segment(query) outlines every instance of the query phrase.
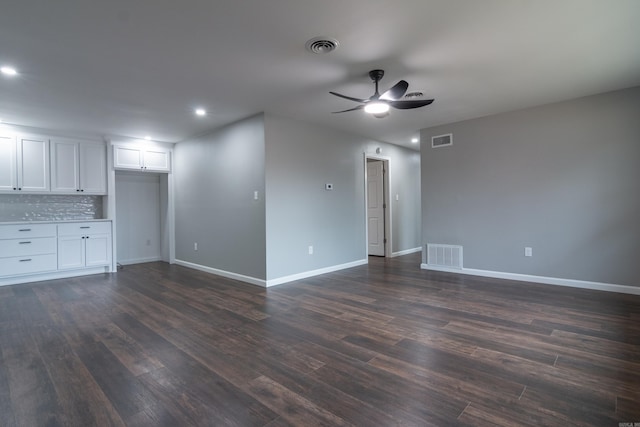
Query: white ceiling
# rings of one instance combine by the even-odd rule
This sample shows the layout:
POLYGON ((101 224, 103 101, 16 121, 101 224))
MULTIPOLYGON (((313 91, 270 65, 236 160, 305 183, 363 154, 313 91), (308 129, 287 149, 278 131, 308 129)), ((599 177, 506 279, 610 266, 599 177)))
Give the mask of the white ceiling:
POLYGON ((328 126, 380 140, 410 146, 409 141, 421 128, 623 88, 640 85, 640 1, 634 0, 132 0, 3 0, 0 10, 0 65, 12 64, 21 76, 0 78, 0 118, 8 123, 74 133, 134 137, 148 135, 159 141, 176 142, 262 111, 328 126), (387 71, 380 88, 384 90, 402 78, 410 82, 409 91, 420 90, 436 102, 418 110, 392 111, 388 118, 376 119, 360 111, 334 115, 330 112, 350 108, 356 104, 330 95, 329 90, 364 98, 372 95, 373 85, 366 73, 376 67, 387 71), (316 35, 338 38, 340 49, 323 56, 305 51, 305 42, 316 35), (210 112, 206 118, 194 117, 193 108, 203 106, 210 112))

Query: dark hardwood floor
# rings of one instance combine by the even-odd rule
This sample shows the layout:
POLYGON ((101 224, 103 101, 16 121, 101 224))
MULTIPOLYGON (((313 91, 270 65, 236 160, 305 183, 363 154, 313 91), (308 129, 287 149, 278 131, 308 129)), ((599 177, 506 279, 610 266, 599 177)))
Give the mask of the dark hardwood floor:
POLYGON ((620 422, 640 422, 640 297, 425 271, 419 269, 419 254, 387 260, 373 257, 368 265, 266 289, 160 262, 130 266, 115 274, 0 287, 0 425, 5 426, 343 426, 507 425, 512 426, 618 426, 620 422))

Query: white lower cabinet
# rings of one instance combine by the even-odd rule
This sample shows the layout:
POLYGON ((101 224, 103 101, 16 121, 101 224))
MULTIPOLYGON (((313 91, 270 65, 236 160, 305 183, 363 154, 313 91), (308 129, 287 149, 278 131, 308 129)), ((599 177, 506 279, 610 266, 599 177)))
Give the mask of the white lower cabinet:
POLYGON ((84 223, 62 224, 58 225, 58 270, 85 268, 90 267, 106 266, 111 264, 111 224, 106 222, 101 222, 97 223, 84 223))
POLYGON ((112 263, 112 229, 110 221, 94 221, 92 222, 0 224, 0 285, 96 273, 102 271, 109 271, 112 263))
POLYGON ((56 224, 18 224, 16 225, 0 225, 0 276, 12 276, 26 274, 32 274, 53 271, 57 270, 56 243, 56 224))

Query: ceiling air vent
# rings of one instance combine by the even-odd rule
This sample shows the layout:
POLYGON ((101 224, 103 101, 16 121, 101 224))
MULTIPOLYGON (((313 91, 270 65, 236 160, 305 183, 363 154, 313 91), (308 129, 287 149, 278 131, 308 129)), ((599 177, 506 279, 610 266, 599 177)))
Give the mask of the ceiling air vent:
POLYGON ((327 37, 314 37, 305 43, 306 49, 313 53, 318 54, 322 54, 329 53, 337 49, 340 43, 335 39, 327 37))
POLYGON ((432 144, 432 148, 437 148, 449 146, 452 146, 452 134, 450 133, 451 134, 446 134, 442 135, 434 136, 431 138, 432 144))

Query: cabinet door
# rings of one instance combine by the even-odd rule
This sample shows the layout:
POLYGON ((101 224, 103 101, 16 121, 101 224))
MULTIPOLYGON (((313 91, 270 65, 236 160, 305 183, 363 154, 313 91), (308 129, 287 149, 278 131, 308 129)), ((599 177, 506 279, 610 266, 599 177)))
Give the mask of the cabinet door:
POLYGON ((18 148, 18 163, 17 167, 18 175, 18 189, 24 192, 42 192, 50 190, 49 161, 49 140, 42 138, 28 138, 24 137, 19 139, 18 148))
POLYGON ((82 192, 90 194, 106 194, 107 187, 106 168, 106 147, 102 144, 79 144, 80 160, 79 164, 80 180, 80 188, 82 192))
POLYGON ((171 168, 170 157, 170 152, 162 149, 146 149, 144 152, 143 162, 144 160, 144 169, 148 171, 170 172, 171 168))
POLYGON ((53 140, 51 144, 51 191, 59 193, 76 193, 80 189, 79 184, 79 172, 78 168, 79 158, 79 149, 77 143, 68 141, 59 141, 53 140))
POLYGON ((111 251, 110 236, 107 234, 95 234, 86 236, 84 240, 85 246, 85 263, 86 267, 101 266, 109 265, 111 262, 111 251))
POLYGON ((143 167, 142 157, 142 153, 140 149, 127 147, 120 147, 116 146, 114 149, 114 167, 122 169, 135 169, 139 170, 143 167))
POLYGON ((0 135, 0 191, 13 191, 17 189, 17 174, 16 167, 17 163, 16 158, 17 151, 16 150, 16 141, 14 137, 0 135))
POLYGON ((85 240, 83 236, 77 235, 73 236, 58 236, 58 270, 81 268, 85 267, 85 240))

